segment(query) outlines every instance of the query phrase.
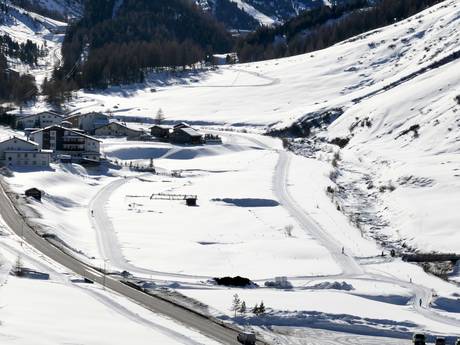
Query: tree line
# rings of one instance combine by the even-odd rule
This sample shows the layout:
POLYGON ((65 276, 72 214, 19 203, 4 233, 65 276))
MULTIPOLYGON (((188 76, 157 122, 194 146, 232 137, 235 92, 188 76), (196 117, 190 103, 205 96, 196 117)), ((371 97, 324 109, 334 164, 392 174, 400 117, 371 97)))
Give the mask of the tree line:
POLYGON ((371 7, 366 1, 358 0, 346 4, 329 7, 325 6, 307 11, 283 25, 272 28, 261 28, 239 41, 236 46, 239 58, 241 62, 259 61, 296 55, 323 49, 359 34, 399 21, 415 14, 441 1, 442 0, 381 0, 371 7))
POLYGON ((0 102, 13 102, 20 105, 27 101, 35 99, 38 93, 34 77, 27 74, 22 75, 17 72, 10 70, 8 67, 6 56, 2 53, 0 53, 0 102))
POLYGON ((38 46, 29 39, 24 43, 18 43, 12 39, 9 35, 5 34, 6 35, 0 35, 0 46, 4 54, 13 58, 18 59, 24 63, 31 65, 36 65, 39 57, 42 57, 46 55, 46 52, 44 48, 38 46))
POLYGON ((144 78, 144 72, 156 68, 173 68, 190 66, 205 59, 207 55, 217 51, 225 52, 230 50, 233 42, 231 36, 222 25, 209 15, 200 10, 194 3, 186 0, 125 0, 119 8, 115 8, 115 0, 96 0, 87 1, 83 18, 69 27, 62 46, 63 66, 54 72, 52 79, 48 81, 47 90, 54 93, 57 88, 63 89, 79 88, 106 87, 110 85, 123 83, 142 82, 144 78))

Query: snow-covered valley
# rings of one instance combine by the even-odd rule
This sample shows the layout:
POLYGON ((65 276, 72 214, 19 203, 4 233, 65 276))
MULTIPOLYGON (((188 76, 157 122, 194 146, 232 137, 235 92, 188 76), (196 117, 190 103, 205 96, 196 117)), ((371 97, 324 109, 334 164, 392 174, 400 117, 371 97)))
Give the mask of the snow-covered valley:
MULTIPOLYGON (((459 2, 447 0, 405 21, 348 40, 325 50, 289 58, 194 72, 151 75, 145 84, 112 87, 104 91, 81 90, 66 106, 70 114, 104 111, 136 128, 150 128, 159 107, 165 112, 166 125, 186 121, 201 132, 221 135, 223 143, 194 146, 100 137, 102 153, 108 161, 98 168, 85 168, 79 164, 53 163, 49 170, 11 168, 12 175, 2 178, 12 192, 21 195, 31 186, 46 191, 41 201, 19 198, 29 223, 58 238, 68 252, 97 268, 107 264, 109 272, 127 271, 137 279, 150 282, 152 290, 177 292, 191 303, 202 304, 199 310, 224 321, 251 328, 268 341, 284 344, 339 343, 344 344, 403 343, 415 332, 448 336, 450 341, 460 335, 460 270, 452 270, 448 282, 424 271, 421 266, 390 256, 390 251, 460 253, 458 205, 460 201, 460 117, 459 2), (248 278, 258 286, 243 289, 218 286, 212 278, 239 275, 248 278), (198 207, 188 207, 183 200, 154 199, 153 194, 197 195, 198 207), (235 294, 245 301, 249 310, 237 314, 230 308, 235 294), (156 174, 131 170, 132 164, 155 165, 156 174), (263 300, 267 312, 258 316, 250 310, 263 300), (278 277, 284 277, 291 284, 282 288, 271 284, 278 277)), ((30 249, 4 226, 0 240, 2 271, 0 293, 0 339, 23 345, 38 337, 45 343, 74 342, 94 344, 132 341, 138 343, 214 343, 211 339, 145 310, 126 299, 99 287, 72 282, 67 271, 30 249), (28 266, 51 274, 50 281, 34 281, 7 275, 19 255, 28 266), (51 333, 45 324, 54 322, 56 313, 64 316, 51 333), (35 325, 27 335, 20 335, 23 324, 35 325), (84 315, 99 315, 97 324, 84 315)), ((19 21, 13 26, 0 26, 18 40, 37 36, 36 42, 46 40, 49 53, 37 67, 36 76, 42 80, 59 60, 60 35, 43 28, 38 35, 19 21)), ((47 106, 41 99, 35 107, 23 111, 37 112, 47 106)), ((22 135, 2 127, 2 136, 22 135)))

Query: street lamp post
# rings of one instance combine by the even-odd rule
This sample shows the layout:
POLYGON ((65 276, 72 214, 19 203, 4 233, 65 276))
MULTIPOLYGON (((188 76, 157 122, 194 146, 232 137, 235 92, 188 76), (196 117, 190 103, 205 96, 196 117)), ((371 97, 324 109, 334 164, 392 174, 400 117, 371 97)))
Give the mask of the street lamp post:
POLYGON ((104 259, 104 263, 103 276, 103 289, 105 290, 106 279, 107 269, 106 265, 109 260, 108 259, 104 259))

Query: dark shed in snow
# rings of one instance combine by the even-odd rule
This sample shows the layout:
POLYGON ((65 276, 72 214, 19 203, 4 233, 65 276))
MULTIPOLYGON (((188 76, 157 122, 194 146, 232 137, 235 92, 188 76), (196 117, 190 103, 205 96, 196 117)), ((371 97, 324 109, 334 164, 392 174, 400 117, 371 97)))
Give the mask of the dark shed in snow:
POLYGON ((193 129, 184 127, 185 128, 178 128, 173 131, 170 136, 170 140, 172 143, 187 144, 193 144, 197 145, 203 143, 203 137, 200 133, 193 129))
POLYGON ((25 195, 28 197, 32 197, 37 200, 40 201, 41 201, 42 193, 43 192, 36 188, 31 188, 25 191, 25 195))
POLYGON ((170 131, 170 127, 163 126, 159 125, 154 125, 154 126, 150 128, 151 134, 154 137, 162 139, 168 139, 169 137, 170 131))

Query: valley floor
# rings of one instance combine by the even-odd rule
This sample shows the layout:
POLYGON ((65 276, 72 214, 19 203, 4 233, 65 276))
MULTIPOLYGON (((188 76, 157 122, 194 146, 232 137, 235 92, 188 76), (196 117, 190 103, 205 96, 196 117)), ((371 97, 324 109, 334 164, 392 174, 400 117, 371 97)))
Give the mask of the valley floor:
MULTIPOLYGON (((196 146, 178 146, 157 142, 139 142, 102 137, 102 150, 109 162, 99 168, 85 168, 76 164, 52 164, 49 170, 12 169, 13 175, 2 177, 5 187, 20 196, 17 201, 26 213, 28 222, 55 236, 55 243, 85 262, 115 273, 123 271, 153 291, 165 292, 204 313, 252 330, 276 344, 403 344, 415 332, 449 336, 449 342, 460 335, 460 286, 426 273, 421 267, 390 256, 388 251, 460 252, 458 198, 459 194, 460 62, 458 55, 460 8, 457 0, 447 0, 403 21, 359 36, 319 52, 284 59, 224 67, 214 70, 153 74, 144 84, 112 87, 103 91, 80 90, 66 106, 71 114, 93 111, 111 112, 114 118, 146 129, 153 123, 157 109, 162 108, 168 125, 186 120, 201 131, 220 134, 223 144, 196 146), (258 287, 242 289, 216 286, 212 278, 238 274, 250 278, 258 287), (188 208, 182 200, 158 200, 150 196, 161 193, 198 195, 198 206, 188 208), (41 203, 22 197, 24 190, 32 186, 46 191, 41 203), (298 135, 284 142, 292 151, 286 151, 280 140, 262 134, 272 131, 298 135), (235 314, 231 307, 234 293, 247 303, 247 312, 235 314), (134 172, 129 166, 154 164, 158 174, 134 172), (263 301, 266 308, 264 315, 254 315, 252 308, 263 301), (276 286, 276 277, 285 277, 286 285, 276 286)), ((152 338, 163 343, 214 343, 211 339, 151 313, 95 284, 88 285, 32 250, 4 226, 1 231, 0 339, 12 344, 47 343, 151 343, 152 338), (8 275, 18 256, 26 266, 51 275, 49 280, 36 280, 8 275)), ((49 55, 34 72, 41 81, 59 61, 58 47, 63 36, 51 34, 44 23, 37 32, 19 17, 11 33, 18 41, 33 35, 49 44, 49 55)), ((460 281, 460 265, 448 273, 451 281, 460 281)), ((34 108, 23 110, 36 112, 47 106, 41 99, 34 108)), ((1 127, 3 137, 20 133, 1 127)))
POLYGON ((392 338, 407 338, 415 331, 456 336, 460 325, 460 311, 455 307, 460 289, 425 273, 420 267, 381 255, 382 249, 370 238, 361 234, 333 204, 324 190, 329 180, 330 164, 285 152, 279 140, 254 134, 219 132, 223 139, 223 145, 178 146, 162 143, 144 143, 105 138, 103 147, 108 159, 123 166, 134 164, 150 164, 151 157, 159 174, 136 173, 125 167, 110 166, 100 169, 86 169, 74 164, 54 164, 50 171, 13 170, 14 176, 6 179, 11 189, 20 195, 26 187, 34 186, 47 191, 41 202, 29 200, 24 205, 28 211, 29 222, 40 224, 49 232, 54 234, 82 260, 113 272, 127 271, 139 279, 149 282, 151 289, 173 289, 195 306, 197 300, 209 306, 205 312, 226 321, 252 327, 262 333, 266 327, 301 332, 305 327, 334 332, 346 332, 358 336, 384 336, 392 338), (249 278, 260 286, 253 289, 241 289, 217 287, 212 277, 241 275, 249 278), (193 194, 198 196, 198 207, 187 207, 183 201, 150 199, 153 193, 193 194), (248 305, 248 313, 235 316, 230 308, 235 293, 248 305), (265 283, 280 276, 286 277, 292 288, 266 288, 265 283), (267 310, 264 316, 256 316, 249 310, 263 300, 267 310))

